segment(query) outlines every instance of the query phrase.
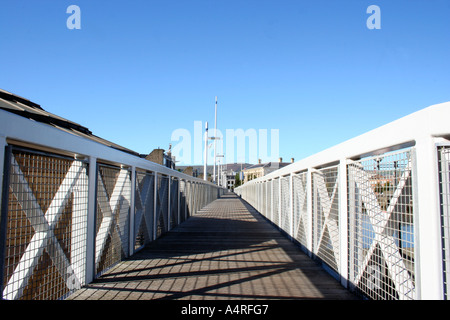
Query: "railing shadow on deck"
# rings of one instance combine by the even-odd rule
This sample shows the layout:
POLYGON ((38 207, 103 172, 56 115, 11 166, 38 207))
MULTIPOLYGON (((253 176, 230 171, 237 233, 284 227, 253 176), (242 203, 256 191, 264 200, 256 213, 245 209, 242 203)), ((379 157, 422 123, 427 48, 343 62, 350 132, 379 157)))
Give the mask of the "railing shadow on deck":
MULTIPOLYGON (((111 291, 118 295, 135 294, 139 293, 151 299, 162 299, 167 300, 197 297, 204 299, 324 299, 333 299, 341 295, 348 299, 357 299, 331 277, 315 262, 311 260, 298 247, 294 245, 247 203, 240 198, 240 211, 246 216, 244 221, 240 218, 236 219, 236 212, 228 218, 212 218, 207 206, 196 215, 159 238, 145 248, 126 260, 126 264, 135 266, 114 269, 94 281, 88 288, 106 292, 111 291), (284 281, 281 295, 265 293, 263 288, 255 292, 251 287, 253 283, 268 283, 273 276, 279 276, 284 281), (289 290, 289 287, 299 282, 293 277, 297 269, 308 276, 308 282, 302 285, 309 286, 302 297, 296 290, 289 290), (202 279, 204 286, 192 286, 188 280, 171 288, 161 289, 163 281, 181 282, 181 279, 202 279), (286 256, 283 261, 270 255, 275 251, 286 256), (231 286, 247 289, 226 291, 231 286), (330 295, 330 286, 335 288, 336 295, 330 295), (141 285, 126 287, 129 283, 138 283, 141 285), (259 259, 246 260, 250 255, 259 259), (307 294, 315 291, 314 295, 307 294)), ((213 202, 211 206, 220 201, 226 201, 230 198, 237 198, 232 194, 228 194, 213 202)))

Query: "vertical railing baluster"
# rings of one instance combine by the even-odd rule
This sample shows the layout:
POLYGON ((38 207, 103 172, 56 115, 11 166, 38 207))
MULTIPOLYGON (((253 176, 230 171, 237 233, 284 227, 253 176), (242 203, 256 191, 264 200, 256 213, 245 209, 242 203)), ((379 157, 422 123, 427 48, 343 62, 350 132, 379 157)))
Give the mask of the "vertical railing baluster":
POLYGON ((3 298, 4 280, 4 271, 6 244, 7 233, 8 217, 8 207, 9 191, 10 173, 12 150, 11 146, 7 146, 5 139, 2 139, 2 143, 0 145, 1 150, 0 157, 1 172, 0 179, 2 179, 0 184, 1 188, 0 197, 1 204, 0 205, 0 300, 4 299, 3 298))
POLYGON ((338 170, 338 178, 339 202, 339 214, 338 218, 339 224, 339 235, 340 237, 339 242, 340 246, 339 251, 340 255, 339 259, 340 265, 338 266, 341 279, 341 283, 344 287, 348 288, 348 266, 349 262, 348 257, 348 246, 349 242, 348 235, 348 205, 347 192, 347 162, 345 158, 340 160, 338 170))
POLYGON ((88 172, 88 194, 87 231, 86 264, 86 283, 92 282, 95 276, 95 241, 96 227, 97 185, 97 159, 93 156, 89 157, 88 172))
POLYGON ((442 255, 441 222, 440 215, 433 214, 431 213, 440 212, 439 195, 438 164, 436 146, 433 137, 429 137, 424 137, 416 142, 416 152, 413 170, 416 170, 413 174, 414 184, 416 188, 415 195, 420 195, 419 201, 415 201, 415 206, 414 225, 416 228, 417 249, 416 250, 416 281, 418 290, 416 299, 433 300, 443 300, 444 290, 442 255))
POLYGON ((129 230, 129 252, 130 256, 134 254, 135 252, 135 241, 137 233, 137 230, 135 230, 135 203, 136 191, 135 193, 136 187, 136 167, 132 165, 131 170, 131 187, 130 208, 129 230))

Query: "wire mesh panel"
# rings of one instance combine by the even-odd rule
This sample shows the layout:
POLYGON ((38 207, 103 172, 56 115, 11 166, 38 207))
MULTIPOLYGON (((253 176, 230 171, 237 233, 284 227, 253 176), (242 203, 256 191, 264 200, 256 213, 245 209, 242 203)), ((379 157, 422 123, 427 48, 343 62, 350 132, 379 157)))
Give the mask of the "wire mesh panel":
POLYGON ((188 217, 190 217, 194 215, 194 187, 195 183, 190 181, 187 181, 186 184, 187 188, 186 189, 187 201, 188 217))
POLYGON ((192 210, 191 214, 193 215, 197 214, 198 208, 198 183, 195 183, 195 182, 191 184, 191 196, 192 210))
POLYGON ((180 180, 179 181, 179 186, 180 200, 179 204, 180 208, 180 223, 185 221, 187 218, 186 190, 186 181, 182 179, 180 180))
POLYGON ((186 203, 186 214, 185 212, 186 219, 192 216, 192 185, 191 181, 185 181, 184 195, 186 203))
POLYGON ((198 187, 199 187, 198 191, 199 203, 198 210, 201 210, 204 206, 206 204, 205 193, 206 188, 205 185, 201 184, 199 184, 198 187))
POLYGON ((156 204, 156 211, 157 231, 156 236, 157 238, 164 233, 168 231, 168 208, 169 178, 163 175, 159 175, 157 183, 158 186, 156 204))
POLYGON ((272 221, 275 225, 279 225, 279 178, 272 180, 272 215, 271 219, 272 221))
POLYGON ((294 227, 294 238, 298 241, 303 245, 307 247, 309 242, 307 240, 310 235, 308 233, 308 227, 310 223, 307 210, 307 198, 308 194, 307 189, 307 171, 302 173, 294 174, 293 177, 293 199, 294 215, 293 219, 294 227))
POLYGON ((129 214, 131 195, 131 176, 129 170, 103 165, 98 165, 96 227, 96 243, 95 254, 96 270, 97 276, 101 274, 129 255, 129 214))
POLYGON ((196 196, 195 194, 196 202, 196 213, 201 209, 203 201, 203 185, 201 184, 196 184, 196 196))
POLYGON ((412 170, 412 148, 394 153, 386 154, 361 160, 348 165, 349 240, 350 278, 355 287, 356 291, 372 299, 414 299, 415 295, 414 270, 414 240, 412 170))
POLYGON ((312 195, 313 221, 313 249, 315 254, 334 270, 338 271, 340 253, 339 252, 339 204, 338 167, 334 166, 314 171, 312 174, 312 181, 313 191, 312 195))
POLYGON ((258 207, 259 205, 259 183, 255 183, 253 187, 253 203, 254 203, 253 207, 257 210, 259 211, 258 207))
POLYGON ((172 178, 170 182, 170 191, 171 189, 170 196, 170 207, 171 215, 170 213, 171 223, 171 229, 179 224, 178 201, 178 196, 179 192, 178 187, 178 182, 179 182, 177 178, 172 178))
POLYGON ((150 172, 144 172, 136 171, 135 200, 135 217, 134 221, 135 225, 134 227, 136 237, 135 240, 135 251, 152 241, 154 213, 154 173, 150 172))
POLYGON ((281 209, 280 216, 281 220, 280 222, 280 226, 282 230, 289 234, 290 232, 290 220, 291 210, 290 201, 291 197, 290 192, 290 178, 289 176, 285 176, 280 179, 281 187, 281 199, 280 197, 281 205, 281 209))
POLYGON ((3 286, 2 299, 14 300, 18 299, 31 300, 51 300, 64 298, 85 283, 85 271, 86 247, 88 183, 87 176, 87 164, 81 161, 50 154, 44 154, 28 150, 13 149, 10 161, 9 191, 7 219, 1 223, 7 223, 6 234, 3 286))
POLYGON ((266 181, 261 184, 261 211, 260 211, 263 216, 267 217, 267 190, 268 182, 266 181))
POLYGON ((438 147, 439 171, 439 184, 440 202, 441 210, 442 232, 443 257, 444 277, 444 296, 446 300, 449 300, 450 290, 450 146, 438 147))
POLYGON ((267 196, 266 203, 266 218, 271 220, 272 218, 272 208, 273 194, 272 192, 273 180, 270 180, 266 182, 266 198, 267 196))

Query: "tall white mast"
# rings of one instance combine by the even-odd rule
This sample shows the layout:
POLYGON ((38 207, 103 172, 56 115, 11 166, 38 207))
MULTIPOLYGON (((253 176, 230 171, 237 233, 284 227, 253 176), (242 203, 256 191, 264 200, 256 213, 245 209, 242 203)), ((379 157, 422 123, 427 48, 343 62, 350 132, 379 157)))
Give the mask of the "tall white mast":
POLYGON ((216 149, 217 131, 217 96, 215 96, 215 121, 214 138, 214 160, 213 173, 213 177, 215 183, 216 181, 216 149))
POLYGON ((207 162, 208 144, 208 122, 206 122, 205 127, 205 143, 204 160, 204 180, 207 181, 207 162))

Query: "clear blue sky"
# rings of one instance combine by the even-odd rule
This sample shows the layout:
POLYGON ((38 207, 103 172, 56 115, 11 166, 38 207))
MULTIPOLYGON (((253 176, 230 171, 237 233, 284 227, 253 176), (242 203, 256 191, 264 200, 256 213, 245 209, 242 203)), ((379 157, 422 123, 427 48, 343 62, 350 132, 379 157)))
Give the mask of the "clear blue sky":
POLYGON ((63 0, 9 1, 3 0, 0 5, 0 88, 25 97, 41 105, 46 110, 86 126, 95 134, 141 153, 147 153, 157 147, 167 148, 174 130, 184 128, 193 133, 194 121, 209 121, 211 128, 214 121, 214 96, 219 98, 219 129, 280 129, 280 157, 300 159, 428 106, 450 100, 450 0, 370 0, 315 1, 291 0, 137 0, 123 1, 63 0), (73 4, 81 8, 81 30, 70 30, 66 27, 67 7, 73 4), (381 8, 381 30, 370 30, 366 27, 367 7, 373 4, 381 8))

